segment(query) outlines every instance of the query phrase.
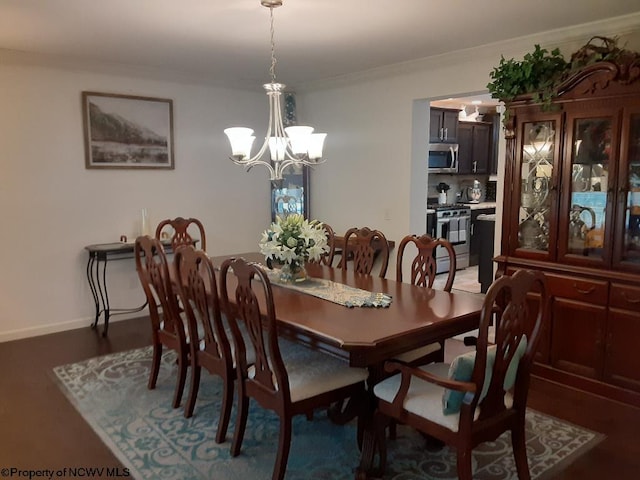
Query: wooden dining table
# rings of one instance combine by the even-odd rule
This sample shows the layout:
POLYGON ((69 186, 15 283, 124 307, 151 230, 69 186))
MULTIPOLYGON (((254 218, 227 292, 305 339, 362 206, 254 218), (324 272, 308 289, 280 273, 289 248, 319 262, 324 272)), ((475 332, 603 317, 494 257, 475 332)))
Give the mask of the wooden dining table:
MULTIPOLYGON (((273 284, 274 305, 280 333, 295 341, 344 359, 353 367, 373 367, 404 352, 478 328, 484 296, 459 291, 449 292, 416 286, 388 279, 365 275, 317 264, 307 264, 308 276, 334 281, 374 293, 385 293, 393 297, 389 307, 348 307, 289 288, 273 284)), ((264 255, 255 252, 211 257, 213 263, 218 269, 227 258, 238 257, 264 264, 264 255)))

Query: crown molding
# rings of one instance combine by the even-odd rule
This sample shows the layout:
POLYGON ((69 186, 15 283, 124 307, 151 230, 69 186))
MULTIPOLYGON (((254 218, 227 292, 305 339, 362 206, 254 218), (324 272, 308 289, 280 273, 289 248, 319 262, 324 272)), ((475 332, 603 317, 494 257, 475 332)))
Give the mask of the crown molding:
POLYGON ((306 91, 323 90, 402 75, 417 73, 485 58, 495 62, 499 61, 500 55, 508 57, 521 55, 532 50, 533 45, 538 44, 546 48, 575 49, 586 43, 593 36, 622 37, 640 33, 640 12, 636 13, 607 19, 515 38, 419 59, 384 66, 360 72, 300 84, 296 86, 296 91, 302 93, 306 91))

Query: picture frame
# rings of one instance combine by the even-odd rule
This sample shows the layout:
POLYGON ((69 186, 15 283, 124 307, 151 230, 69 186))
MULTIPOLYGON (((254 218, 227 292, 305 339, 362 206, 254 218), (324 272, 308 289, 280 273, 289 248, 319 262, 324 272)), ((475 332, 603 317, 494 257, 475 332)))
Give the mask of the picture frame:
POLYGON ((173 101, 169 99, 84 91, 82 95, 83 122, 85 150, 85 168, 90 169, 175 169, 173 130, 173 101))

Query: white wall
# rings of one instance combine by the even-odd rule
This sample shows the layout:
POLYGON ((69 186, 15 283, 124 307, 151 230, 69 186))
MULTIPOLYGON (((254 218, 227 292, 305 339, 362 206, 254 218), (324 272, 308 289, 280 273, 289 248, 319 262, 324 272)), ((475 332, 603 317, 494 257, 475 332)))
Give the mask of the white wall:
MULTIPOLYGON (((267 119, 267 103, 262 92, 247 92, 183 83, 145 79, 140 75, 93 73, 8 59, 0 53, 0 217, 2 221, 0 252, 0 341, 88 325, 93 318, 93 304, 85 276, 86 259, 85 244, 117 241, 122 233, 132 238, 138 233, 140 210, 147 207, 152 225, 165 217, 194 216, 202 220, 207 230, 208 253, 217 254, 254 250, 261 231, 269 222, 269 184, 266 172, 257 169, 247 173, 227 160, 228 148, 222 130, 232 124, 261 126, 267 119), (175 171, 85 170, 80 99, 82 90, 171 98, 174 102, 175 171)), ((330 223, 338 233, 356 225, 380 229, 395 242, 408 233, 421 233, 425 228, 426 157, 415 122, 426 119, 422 107, 431 99, 485 90, 491 69, 498 64, 501 55, 519 58, 537 43, 562 45, 565 52, 573 52, 593 35, 619 35, 631 50, 640 50, 640 14, 509 42, 386 68, 320 84, 297 88, 298 119, 329 134, 326 146, 327 163, 316 168, 311 177, 311 216, 330 223)), ((113 307, 139 305, 143 300, 132 259, 109 263, 109 285, 113 307)), ((391 259, 388 276, 393 277, 395 261, 391 259)))
MULTIPOLYGON (((409 233, 424 234, 426 224, 425 213, 427 183, 426 156, 428 129, 426 110, 430 99, 438 99, 486 90, 490 72, 499 63, 501 53, 507 58, 520 58, 538 43, 550 49, 558 44, 567 58, 594 35, 620 36, 620 46, 640 51, 640 14, 520 39, 503 44, 486 46, 416 62, 392 66, 354 76, 308 86, 298 100, 298 107, 306 122, 328 132, 326 147, 327 162, 313 173, 311 184, 311 203, 314 216, 332 225, 336 232, 342 232, 353 225, 381 229, 390 240, 398 241, 409 233)), ((395 261, 391 261, 388 277, 395 276, 395 261)), ((498 165, 504 169, 504 148, 498 165)), ((501 185, 498 189, 498 204, 502 199, 501 185)), ((503 173, 502 169, 498 177, 501 184, 503 173)), ((498 219, 502 210, 499 204, 498 219)))
MULTIPOLYGON (((139 232, 141 209, 147 207, 152 227, 165 218, 179 216, 200 218, 206 228, 208 253, 217 254, 255 250, 261 232, 269 223, 269 182, 267 172, 257 168, 248 173, 228 160, 229 148, 222 129, 233 124, 259 125, 267 121, 267 102, 263 92, 246 92, 195 85, 148 80, 140 78, 46 67, 13 61, 0 63, 0 215, 2 222, 0 252, 0 341, 89 325, 94 313, 93 301, 85 276, 87 257, 84 245, 117 241, 123 233, 133 240, 139 232), (127 170, 85 170, 81 106, 82 90, 147 96, 173 99, 175 171, 127 170)), ((143 296, 132 259, 109 262, 109 285, 112 307, 142 305, 143 296)))

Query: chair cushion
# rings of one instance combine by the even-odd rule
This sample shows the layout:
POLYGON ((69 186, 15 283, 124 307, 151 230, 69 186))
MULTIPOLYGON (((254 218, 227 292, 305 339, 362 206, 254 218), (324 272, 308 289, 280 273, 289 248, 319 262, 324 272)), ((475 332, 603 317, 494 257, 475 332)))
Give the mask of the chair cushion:
MULTIPOLYGON (((472 351, 456 357, 451 364, 447 375, 450 379, 465 382, 471 381, 475 362, 476 351, 472 351)), ((525 352, 527 344, 526 336, 523 336, 509 365, 506 372, 502 388, 506 391, 512 388, 515 382, 519 361, 525 352)), ((447 415, 459 412, 464 397, 466 393, 459 391, 445 389, 442 399, 443 414, 447 415)), ((496 351, 496 345, 487 348, 487 357, 484 382, 480 397, 481 401, 486 395, 490 386, 496 351)))
MULTIPOLYGON (((459 412, 445 415, 442 406, 442 398, 445 388, 412 376, 410 387, 404 402, 403 407, 406 411, 436 423, 454 432, 459 431, 459 412)), ((385 402, 392 403, 398 391, 401 381, 401 374, 396 374, 377 384, 374 388, 374 395, 385 402)), ((446 363, 435 363, 419 368, 422 370, 441 377, 447 376, 450 365, 446 363)), ((510 394, 505 394, 505 403, 508 408, 512 405, 512 398, 510 394)), ((479 410, 476 410, 475 418, 479 416, 479 410)))
POLYGON ((437 351, 441 349, 440 343, 436 342, 415 349, 396 356, 395 359, 402 361, 406 363, 410 363, 420 358, 437 351))
MULTIPOLYGON (((364 381, 368 378, 368 370, 363 368, 352 368, 345 362, 329 355, 283 339, 279 339, 281 353, 288 375, 291 402, 294 403, 336 389, 364 381)), ((248 373, 250 379, 255 374, 252 366, 248 373)))
MULTIPOLYGON (((437 423, 453 431, 458 431, 458 415, 444 415, 442 407, 442 399, 444 388, 432 383, 413 377, 411 381, 410 387, 402 407, 409 412, 437 423)), ((392 403, 398 391, 401 381, 401 374, 396 374, 375 385, 374 390, 374 395, 384 401, 392 403)), ((420 368, 420 369, 442 377, 446 377, 449 369, 449 364, 443 363, 435 363, 420 368)))

